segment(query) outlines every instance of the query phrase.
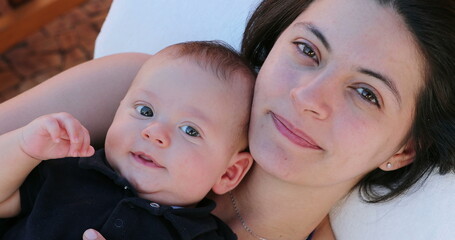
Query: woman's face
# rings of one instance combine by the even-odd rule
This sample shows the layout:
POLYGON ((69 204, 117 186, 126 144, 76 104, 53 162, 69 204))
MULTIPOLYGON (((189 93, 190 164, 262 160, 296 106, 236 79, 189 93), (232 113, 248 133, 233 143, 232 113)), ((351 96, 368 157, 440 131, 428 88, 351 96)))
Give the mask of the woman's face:
POLYGON ((276 42, 260 71, 256 84, 250 131, 250 149, 256 161, 264 170, 277 177, 288 182, 316 186, 328 186, 345 183, 351 186, 359 181, 362 176, 381 165, 409 152, 402 149, 411 126, 417 95, 423 84, 422 59, 414 42, 402 19, 393 9, 378 5, 375 1, 353 0, 348 1, 326 0, 317 0, 285 30, 276 42))

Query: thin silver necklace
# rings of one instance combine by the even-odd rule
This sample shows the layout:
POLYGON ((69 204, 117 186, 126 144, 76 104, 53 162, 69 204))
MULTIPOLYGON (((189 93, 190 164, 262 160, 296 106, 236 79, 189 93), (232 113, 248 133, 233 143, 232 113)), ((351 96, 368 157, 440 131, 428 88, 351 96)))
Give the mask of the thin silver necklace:
MULTIPOLYGON (((232 192, 233 191, 228 191, 236 215, 236 216, 241 223, 242 227, 252 236, 257 239, 262 240, 269 240, 266 238, 262 237, 257 234, 248 226, 243 218, 240 213, 238 206, 237 201, 232 192)), ((311 240, 312 236, 311 238, 312 233, 306 238, 303 239, 307 240, 311 240)))
POLYGON ((233 207, 237 217, 244 229, 245 230, 252 236, 257 239, 262 240, 269 240, 266 238, 262 237, 258 235, 248 226, 243 218, 240 213, 238 206, 237 201, 232 192, 233 191, 228 191, 233 207))

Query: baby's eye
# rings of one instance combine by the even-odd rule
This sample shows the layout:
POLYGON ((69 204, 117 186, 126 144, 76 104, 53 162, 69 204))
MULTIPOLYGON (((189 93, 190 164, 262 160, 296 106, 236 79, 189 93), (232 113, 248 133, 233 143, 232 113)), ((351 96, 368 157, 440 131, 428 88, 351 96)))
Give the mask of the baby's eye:
POLYGON ((317 53, 314 49, 309 43, 303 42, 294 42, 302 54, 303 54, 309 57, 317 64, 319 63, 319 58, 317 53))
POLYGON ((180 129, 188 135, 192 137, 200 137, 200 133, 194 128, 190 126, 184 125, 186 126, 181 126, 180 129))
POLYGON ((363 87, 359 87, 355 89, 360 95, 362 98, 366 100, 370 103, 375 105, 378 107, 380 107, 379 102, 377 97, 373 91, 367 88, 363 87))
POLYGON ((153 111, 150 107, 143 105, 137 105, 136 107, 136 111, 143 116, 149 117, 153 117, 154 116, 154 112, 153 111))

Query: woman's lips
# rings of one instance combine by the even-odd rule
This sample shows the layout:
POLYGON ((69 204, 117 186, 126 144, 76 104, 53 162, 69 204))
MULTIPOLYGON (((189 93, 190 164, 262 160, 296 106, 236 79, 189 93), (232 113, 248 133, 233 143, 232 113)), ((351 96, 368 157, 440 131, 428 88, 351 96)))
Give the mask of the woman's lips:
POLYGON ((295 144, 305 148, 308 148, 320 150, 323 149, 317 145, 313 140, 302 131, 296 128, 294 128, 292 124, 280 116, 275 114, 272 112, 270 112, 271 115, 276 127, 280 133, 290 140, 292 142, 295 144))
POLYGON ((154 168, 165 168, 159 164, 150 156, 144 153, 140 152, 131 152, 133 159, 143 165, 154 168))

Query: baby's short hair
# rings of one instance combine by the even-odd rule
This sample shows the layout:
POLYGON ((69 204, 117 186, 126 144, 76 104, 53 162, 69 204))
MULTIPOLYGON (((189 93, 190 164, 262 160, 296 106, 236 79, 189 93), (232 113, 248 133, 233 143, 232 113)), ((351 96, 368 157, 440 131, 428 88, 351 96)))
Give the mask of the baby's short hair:
POLYGON ((239 55, 239 53, 226 43, 222 41, 191 41, 174 44, 162 50, 163 51, 171 50, 176 57, 189 57, 197 63, 201 67, 205 69, 210 70, 220 79, 228 80, 232 78, 232 74, 241 74, 248 77, 250 80, 254 81, 256 74, 246 60, 239 55))

